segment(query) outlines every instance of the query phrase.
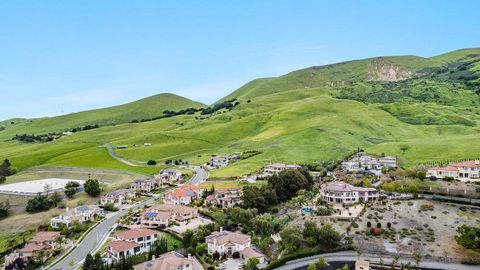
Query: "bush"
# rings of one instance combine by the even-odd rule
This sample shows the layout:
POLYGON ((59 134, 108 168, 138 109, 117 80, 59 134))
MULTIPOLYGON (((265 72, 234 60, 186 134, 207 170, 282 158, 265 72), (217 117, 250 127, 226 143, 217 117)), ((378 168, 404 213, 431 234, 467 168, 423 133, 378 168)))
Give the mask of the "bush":
POLYGON ((377 226, 375 227, 380 228, 382 227, 381 223, 377 223, 377 226))
POLYGON ((369 220, 366 224, 367 227, 370 228, 371 228, 372 225, 370 221, 369 220))
POLYGON ((146 165, 153 166, 157 165, 157 162, 154 160, 150 160, 146 163, 148 164, 146 165))
POLYGON ((236 259, 240 258, 240 253, 239 252, 235 252, 232 254, 232 258, 236 259))

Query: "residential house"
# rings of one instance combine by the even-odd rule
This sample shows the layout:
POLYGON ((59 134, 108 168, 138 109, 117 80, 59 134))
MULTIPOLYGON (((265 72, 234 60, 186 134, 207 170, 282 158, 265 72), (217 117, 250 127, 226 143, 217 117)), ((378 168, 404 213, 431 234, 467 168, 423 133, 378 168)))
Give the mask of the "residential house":
POLYGON ((202 189, 195 185, 183 185, 174 189, 170 192, 167 195, 165 201, 166 204, 176 204, 187 205, 191 203, 193 201, 201 197, 203 193, 203 189, 202 189))
POLYGON ((449 165, 442 167, 435 167, 428 169, 426 174, 428 178, 441 179, 448 177, 464 182, 469 182, 467 181, 475 182, 480 181, 480 160, 471 160, 469 161, 450 163, 449 165))
POLYGON ((112 259, 117 261, 124 257, 135 255, 149 251, 150 247, 157 241, 157 232, 152 230, 146 229, 133 229, 129 230, 120 232, 115 235, 115 240, 109 245, 108 249, 108 253, 112 259))
POLYGON ((395 157, 390 156, 376 157, 368 155, 364 152, 360 152, 353 155, 349 160, 342 162, 341 166, 342 166, 343 170, 349 173, 365 172, 369 171, 374 173, 378 175, 381 174, 381 168, 394 168, 398 165, 395 157))
POLYGON ((62 237, 59 232, 49 231, 41 231, 36 233, 36 235, 30 240, 29 240, 25 246, 17 251, 18 257, 22 258, 26 260, 31 258, 32 259, 37 260, 41 259, 44 260, 51 256, 54 250, 60 247, 61 239, 62 237))
POLYGON ((154 176, 158 186, 171 185, 179 185, 182 180, 182 174, 179 170, 171 169, 164 169, 166 170, 161 170, 160 173, 154 176))
POLYGON ((377 200, 379 196, 378 191, 373 188, 357 187, 343 182, 337 181, 332 182, 327 182, 321 186, 320 194, 323 201, 329 204, 351 204, 359 202, 373 202, 377 200))
POLYGON ((104 213, 103 209, 99 208, 98 206, 92 205, 83 205, 72 209, 66 208, 65 213, 59 215, 51 219, 50 223, 53 228, 57 229, 63 224, 68 228, 70 228, 75 220, 81 223, 88 221, 93 221, 96 215, 103 215, 104 213))
POLYGON ((223 167, 228 165, 229 161, 228 156, 215 156, 211 157, 209 162, 210 166, 214 168, 218 168, 223 167))
POLYGON ((130 185, 131 189, 142 192, 147 193, 148 193, 155 189, 157 185, 157 181, 154 179, 148 179, 140 178, 142 179, 137 179, 130 185))
POLYGON ((131 200, 135 198, 135 192, 134 190, 124 189, 120 189, 106 194, 102 196, 100 200, 100 204, 103 206, 108 203, 113 203, 115 207, 119 208, 123 205, 128 203, 131 200))
POLYGON ((243 192, 242 188, 220 188, 215 190, 214 194, 208 196, 205 201, 206 204, 211 204, 221 208, 226 208, 231 207, 237 204, 241 203, 241 198, 243 194, 243 192))
POLYGON ((190 254, 186 257, 179 253, 174 251, 166 253, 157 258, 153 255, 153 259, 140 264, 134 266, 134 270, 202 270, 201 264, 195 264, 194 260, 190 254))
POLYGON ((194 208, 183 205, 167 204, 158 204, 154 205, 143 212, 140 218, 140 223, 145 226, 162 227, 168 227, 172 222, 176 222, 181 224, 185 224, 193 219, 198 218, 198 211, 194 208))
POLYGON ((270 176, 274 174, 277 174, 283 171, 291 169, 297 169, 301 168, 299 165, 278 163, 273 163, 275 164, 270 164, 265 166, 263 172, 265 176, 270 176))
POLYGON ((231 256, 235 253, 239 253, 240 256, 246 260, 255 257, 259 259, 261 264, 265 263, 265 255, 259 252, 256 248, 251 245, 251 239, 248 235, 238 232, 223 231, 221 228, 219 232, 214 232, 205 238, 208 253, 212 254, 216 252, 222 255, 231 256))
POLYGON ((370 267, 369 261, 361 260, 357 259, 355 265, 355 270, 368 270, 372 269, 370 267))

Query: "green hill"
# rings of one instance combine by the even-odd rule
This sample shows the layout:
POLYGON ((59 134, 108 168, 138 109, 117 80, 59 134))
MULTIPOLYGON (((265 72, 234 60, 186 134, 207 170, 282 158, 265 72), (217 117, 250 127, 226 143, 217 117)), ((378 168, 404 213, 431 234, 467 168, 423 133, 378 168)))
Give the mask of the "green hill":
POLYGON ((6 135, 12 136, 15 134, 49 133, 47 132, 69 131, 73 128, 82 127, 88 125, 98 125, 103 126, 120 124, 130 122, 134 120, 141 120, 161 116, 165 110, 176 110, 188 108, 197 108, 204 107, 205 105, 174 94, 163 93, 125 104, 106 108, 98 109, 58 116, 34 119, 13 119, 0 122, 0 126, 6 126, 6 130, 0 136, 4 137, 6 135))
MULTIPOLYGON (((115 145, 128 145, 128 149, 116 150, 116 154, 134 162, 145 162, 151 158, 161 162, 170 159, 181 159, 197 164, 207 161, 212 154, 227 154, 240 151, 259 151, 259 154, 213 172, 213 177, 231 177, 254 171, 269 162, 311 163, 321 161, 341 159, 359 147, 374 153, 400 156, 406 166, 428 161, 452 159, 480 158, 480 105, 480 49, 467 49, 453 52, 430 58, 424 58, 412 56, 378 57, 298 70, 280 77, 254 80, 219 101, 238 99, 239 104, 230 110, 220 110, 213 114, 182 115, 143 123, 124 123, 81 132, 47 143, 24 143, 16 141, 4 141, 9 127, 0 133, 0 158, 8 157, 20 169, 41 165, 61 165, 106 168, 116 168, 146 172, 154 172, 151 168, 131 167, 111 158, 103 146, 108 143, 115 145), (142 146, 146 142, 153 143, 148 147, 142 146)), ((67 124, 58 119, 58 126, 67 124)), ((38 123, 37 130, 44 126, 38 123)))

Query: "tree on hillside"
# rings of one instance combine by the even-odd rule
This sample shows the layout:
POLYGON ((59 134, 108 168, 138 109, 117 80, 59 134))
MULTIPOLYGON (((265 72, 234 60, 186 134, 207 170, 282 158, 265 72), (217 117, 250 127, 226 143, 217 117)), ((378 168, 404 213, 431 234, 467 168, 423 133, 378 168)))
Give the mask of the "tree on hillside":
POLYGON ((40 211, 45 211, 51 208, 53 204, 51 200, 46 196, 41 194, 38 194, 27 202, 26 211, 31 213, 42 212, 40 211))
POLYGON ((253 230, 256 234, 263 235, 269 235, 277 232, 281 229, 282 225, 280 221, 273 215, 268 213, 258 215, 254 217, 254 218, 250 220, 250 224, 253 230))
POLYGON ((320 245, 329 248, 333 248, 338 246, 342 238, 340 234, 330 225, 332 224, 328 224, 323 226, 318 230, 318 241, 320 245))
POLYGON ((0 176, 9 176, 14 174, 15 172, 15 170, 11 168, 11 164, 9 160, 7 159, 5 159, 0 166, 0 176))
POLYGON ((0 220, 9 216, 10 212, 10 205, 8 200, 5 202, 0 202, 0 220))
POLYGON ((247 209, 257 209, 260 214, 268 210, 272 206, 278 203, 276 194, 274 190, 268 186, 259 187, 255 186, 245 186, 243 189, 243 193, 242 197, 243 207, 247 209))
POLYGON ((301 232, 298 227, 294 226, 286 226, 280 233, 284 250, 288 253, 292 252, 298 249, 301 245, 303 241, 303 237, 301 232))
POLYGON ((85 182, 84 187, 84 189, 86 193, 90 195, 92 197, 98 197, 96 196, 100 195, 101 191, 100 185, 97 179, 89 179, 85 182))
POLYGON ((64 191, 64 192, 67 197, 67 198, 71 199, 73 198, 77 191, 76 192, 76 188, 72 187, 68 188, 64 191))
POLYGON ((311 190, 313 186, 313 179, 307 171, 301 170, 287 170, 274 175, 268 178, 268 185, 275 190, 277 196, 279 201, 282 202, 286 201, 290 199, 297 194, 298 191, 302 189, 307 190, 311 190))
POLYGON ((58 192, 57 191, 53 192, 50 196, 50 199, 52 203, 55 207, 59 204, 58 203, 62 202, 62 195, 58 192))

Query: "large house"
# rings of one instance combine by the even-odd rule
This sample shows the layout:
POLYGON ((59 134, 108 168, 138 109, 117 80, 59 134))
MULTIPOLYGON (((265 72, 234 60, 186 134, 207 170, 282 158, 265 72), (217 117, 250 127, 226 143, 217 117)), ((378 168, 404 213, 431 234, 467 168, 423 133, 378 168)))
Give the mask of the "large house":
POLYGON ((472 181, 480 181, 480 160, 472 160, 468 161, 453 163, 443 167, 434 167, 427 170, 427 177, 438 179, 442 179, 448 177, 459 180, 463 182, 472 181))
POLYGON ((329 182, 322 185, 321 188, 320 193, 323 201, 329 204, 351 204, 359 202, 373 202, 377 200, 379 196, 378 191, 373 188, 358 187, 339 181, 329 182))
POLYGON ((159 174, 156 174, 154 177, 156 181, 158 186, 171 185, 178 185, 182 180, 182 174, 179 170, 171 169, 164 169, 159 172, 159 174))
POLYGON ((50 224, 53 228, 58 229, 63 224, 68 228, 70 228, 75 220, 81 223, 88 221, 93 221, 96 215, 103 215, 104 213, 103 209, 99 208, 98 206, 92 205, 83 205, 72 209, 68 208, 66 209, 65 213, 59 215, 51 219, 50 224))
POLYGON ((202 269, 201 265, 196 265, 191 255, 190 254, 186 257, 179 253, 174 251, 166 253, 157 258, 156 259, 154 255, 152 259, 143 263, 136 265, 132 268, 135 270, 200 270, 202 269))
POLYGON ((154 179, 148 179, 140 178, 142 179, 137 179, 132 183, 130 185, 131 189, 142 192, 147 193, 148 193, 155 189, 157 185, 157 181, 154 179))
POLYGON ((256 248, 251 245, 251 240, 250 236, 244 234, 239 232, 223 231, 221 228, 219 232, 214 232, 205 238, 207 249, 209 254, 217 253, 221 255, 231 256, 235 253, 239 252, 238 253, 243 259, 247 260, 251 258, 255 257, 259 259, 261 264, 265 263, 265 255, 259 252, 256 248))
POLYGON ((265 176, 270 176, 274 174, 277 174, 283 171, 291 169, 299 169, 300 167, 299 165, 278 163, 273 163, 275 164, 270 164, 265 166, 263 172, 265 176))
POLYGON ((229 161, 229 160, 228 156, 214 156, 212 157, 211 157, 209 162, 210 166, 214 168, 218 168, 223 167, 228 165, 229 161))
POLYGON ((214 194, 208 196, 205 201, 206 204, 211 204, 218 207, 222 208, 226 208, 231 207, 237 204, 241 203, 241 198, 243 194, 242 188, 221 188, 215 190, 214 194))
POLYGON ((107 251, 114 260, 118 260, 123 257, 127 257, 141 253, 147 252, 150 248, 157 240, 157 232, 152 230, 146 229, 133 229, 125 231, 116 234, 115 238, 116 240, 111 243, 107 251))
POLYGON ((157 204, 149 208, 141 214, 140 221, 141 224, 146 226, 161 227, 167 227, 173 222, 184 224, 193 219, 198 218, 198 211, 194 208, 183 205, 165 204, 157 204))
POLYGON ((191 203, 193 201, 201 197, 204 190, 195 185, 183 185, 174 189, 166 195, 165 203, 170 204, 176 204, 187 205, 191 203))
POLYGON ((118 189, 120 190, 113 191, 102 196, 100 200, 100 205, 104 206, 108 203, 113 203, 115 207, 121 208, 120 207, 125 204, 126 204, 131 200, 135 198, 135 192, 134 190, 126 189, 118 189))
POLYGON ((36 235, 30 240, 29 240, 25 246, 17 251, 19 258, 28 259, 32 259, 37 260, 41 259, 45 260, 47 258, 51 256, 54 250, 60 247, 61 237, 60 232, 46 231, 41 231, 36 233, 36 235))
POLYGON ((360 152, 355 154, 347 161, 342 162, 341 166, 345 171, 350 173, 363 172, 369 171, 376 172, 376 174, 380 174, 382 168, 395 168, 397 165, 396 158, 391 156, 376 157, 368 155, 364 152, 360 152))

